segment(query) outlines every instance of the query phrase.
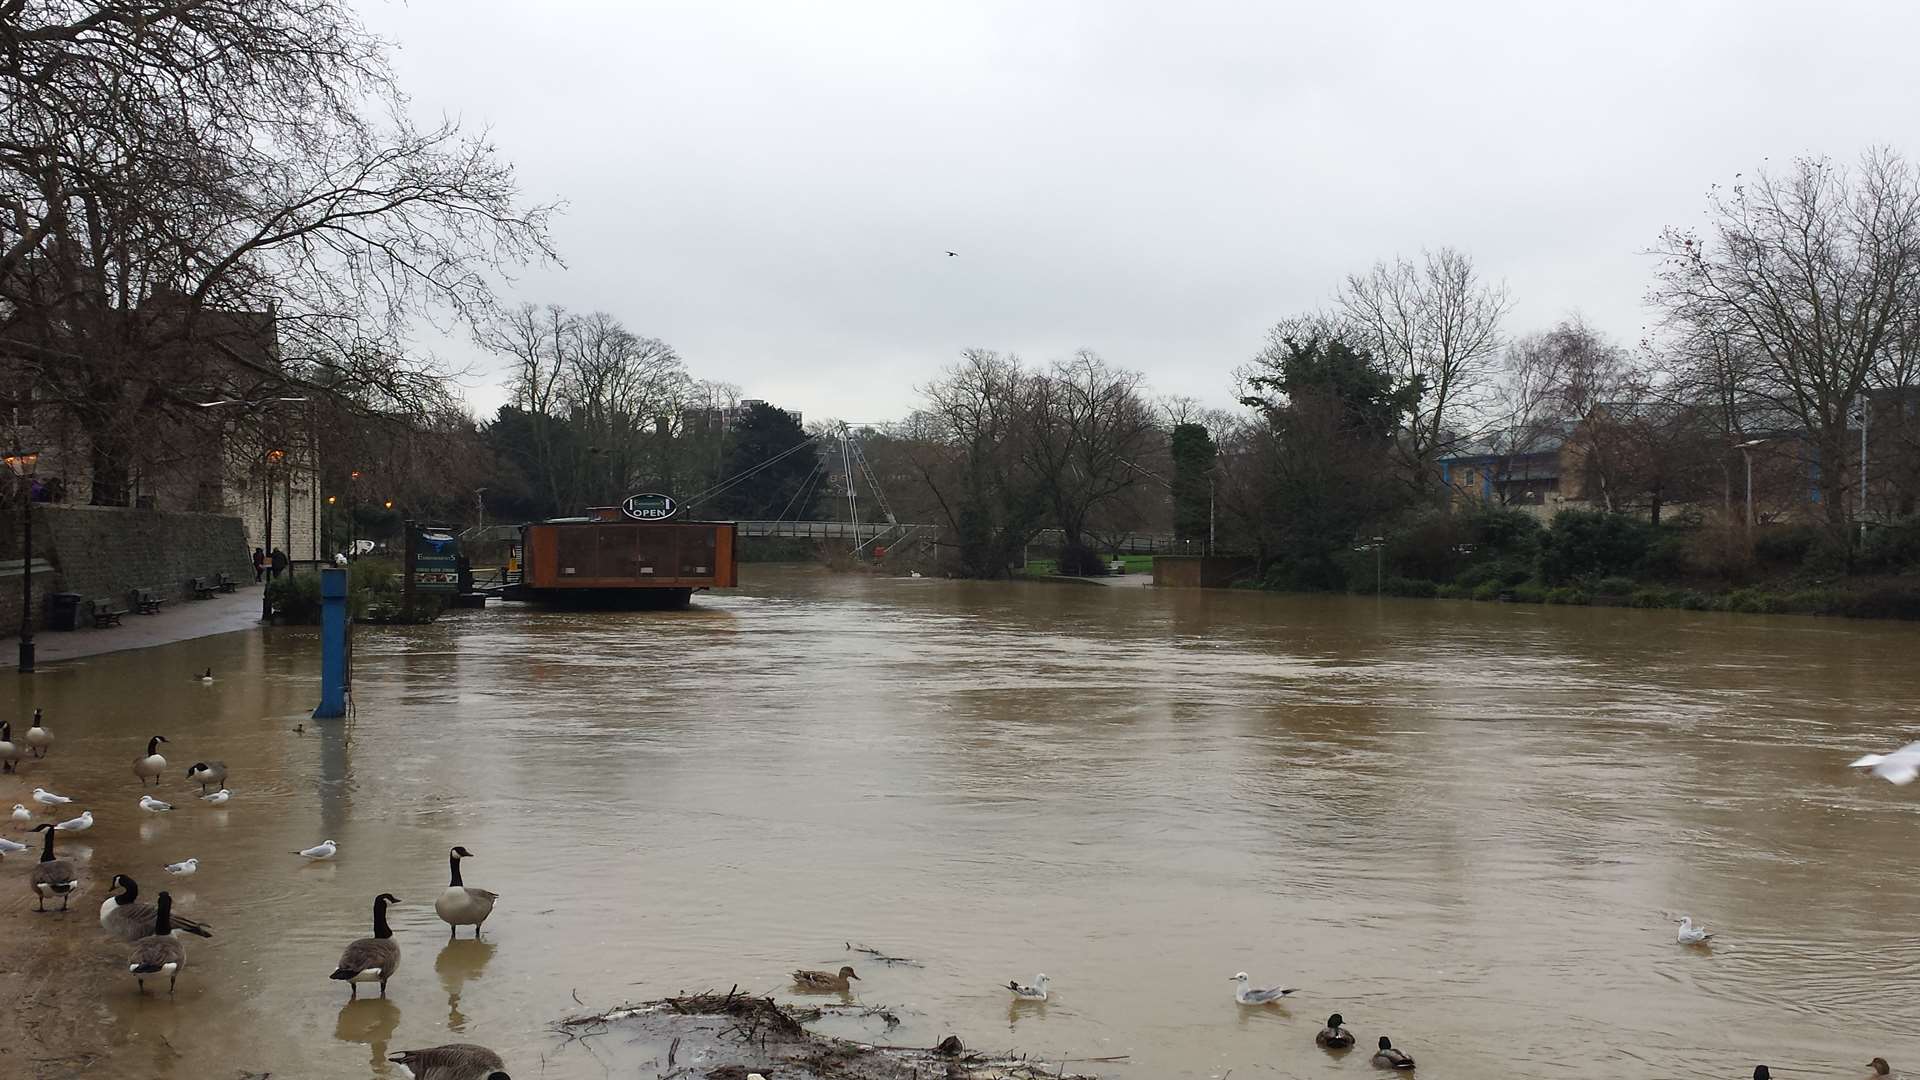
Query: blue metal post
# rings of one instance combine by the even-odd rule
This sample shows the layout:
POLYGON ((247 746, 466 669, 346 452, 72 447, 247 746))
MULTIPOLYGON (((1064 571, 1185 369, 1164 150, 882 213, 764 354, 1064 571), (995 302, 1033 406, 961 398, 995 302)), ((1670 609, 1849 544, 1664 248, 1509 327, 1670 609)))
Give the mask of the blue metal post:
POLYGON ((347 642, 348 616, 347 606, 348 572, 342 568, 322 568, 321 573, 322 619, 321 702, 311 715, 316 719, 339 718, 345 716, 348 681, 347 642))

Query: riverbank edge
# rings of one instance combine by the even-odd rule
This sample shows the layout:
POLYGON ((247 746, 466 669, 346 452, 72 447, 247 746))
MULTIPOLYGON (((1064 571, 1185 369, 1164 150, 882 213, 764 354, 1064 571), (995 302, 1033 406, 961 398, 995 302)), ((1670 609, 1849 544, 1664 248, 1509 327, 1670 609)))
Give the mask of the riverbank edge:
MULTIPOLYGON (((1655 610, 1813 616, 1884 621, 1920 621, 1920 583, 1909 581, 1866 587, 1843 588, 1817 585, 1787 590, 1754 586, 1712 591, 1634 582, 1627 590, 1606 584, 1548 587, 1529 582, 1509 586, 1491 582, 1472 587, 1414 579, 1388 578, 1374 590, 1358 590, 1338 595, 1380 595, 1400 598, 1655 610)), ((1256 591, 1297 595, 1330 595, 1308 590, 1287 590, 1256 584, 1242 587, 1256 591)))

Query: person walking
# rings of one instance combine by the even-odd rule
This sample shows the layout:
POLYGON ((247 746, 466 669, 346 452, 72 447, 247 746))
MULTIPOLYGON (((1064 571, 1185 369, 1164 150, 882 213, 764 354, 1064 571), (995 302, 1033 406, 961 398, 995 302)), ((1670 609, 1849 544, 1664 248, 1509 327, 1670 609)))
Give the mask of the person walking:
POLYGON ((288 557, 281 549, 275 548, 271 554, 270 561, 270 576, 277 580, 288 567, 288 557))
POLYGON ((252 554, 252 563, 255 575, 255 582, 260 583, 263 579, 267 564, 267 556, 261 547, 254 547, 252 554))

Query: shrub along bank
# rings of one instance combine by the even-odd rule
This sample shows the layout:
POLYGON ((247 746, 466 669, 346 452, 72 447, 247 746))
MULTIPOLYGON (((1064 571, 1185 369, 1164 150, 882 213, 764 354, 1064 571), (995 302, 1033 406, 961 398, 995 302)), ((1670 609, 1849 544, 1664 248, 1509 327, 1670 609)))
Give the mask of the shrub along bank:
MULTIPOLYGON (((400 560, 363 558, 350 563, 348 574, 348 610, 355 621, 374 623, 421 624, 432 622, 444 608, 445 602, 439 594, 417 593, 411 608, 406 604, 400 574, 400 560)), ((318 572, 309 572, 272 581, 266 590, 277 622, 287 624, 318 625, 321 620, 320 578, 318 572)))
MULTIPOLYGON (((1546 527, 1521 512, 1490 508, 1448 515, 1432 514, 1409 519, 1383 533, 1379 544, 1356 547, 1333 560, 1345 591, 1400 596, 1533 603, 1830 615, 1863 618, 1920 619, 1920 517, 1872 529, 1848 563, 1848 552, 1834 549, 1816 526, 1783 525, 1761 528, 1749 541, 1743 532, 1687 524, 1656 526, 1624 516, 1588 511, 1563 511, 1546 527)), ((1283 557, 1269 563, 1262 580, 1263 587, 1299 591, 1303 575, 1283 557)))

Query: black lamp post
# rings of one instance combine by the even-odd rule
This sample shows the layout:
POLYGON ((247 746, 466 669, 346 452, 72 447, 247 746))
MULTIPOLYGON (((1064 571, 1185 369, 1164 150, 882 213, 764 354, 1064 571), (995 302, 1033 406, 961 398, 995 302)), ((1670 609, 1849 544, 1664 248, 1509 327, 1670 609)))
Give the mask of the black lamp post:
POLYGON ((17 450, 0 457, 11 471, 21 479, 23 556, 22 561, 22 610, 18 657, 18 671, 24 675, 35 671, 35 647, 33 639, 32 598, 32 498, 31 479, 37 464, 38 452, 17 450))
POLYGON ((265 493, 263 523, 266 547, 265 552, 268 567, 267 582, 263 588, 261 622, 271 622, 272 614, 271 586, 275 579, 272 569, 272 556, 271 533, 273 510, 272 498, 274 469, 285 456, 285 450, 270 447, 263 455, 265 468, 263 487, 265 493))

